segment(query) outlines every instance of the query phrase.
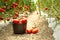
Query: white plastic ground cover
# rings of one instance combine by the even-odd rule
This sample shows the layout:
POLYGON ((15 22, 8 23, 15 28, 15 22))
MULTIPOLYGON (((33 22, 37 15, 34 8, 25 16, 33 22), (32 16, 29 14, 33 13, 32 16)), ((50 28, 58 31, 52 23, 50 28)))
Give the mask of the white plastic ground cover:
MULTIPOLYGON (((51 27, 54 31, 53 35, 55 39, 56 40, 60 40, 60 24, 55 25, 57 24, 56 23, 55 18, 47 18, 49 26, 48 24, 48 27, 51 27), (55 29, 54 30, 54 28, 55 28, 55 29)), ((48 15, 46 13, 45 15, 43 11, 41 11, 42 15, 43 16, 48 17, 48 15)))
POLYGON ((5 24, 4 21, 0 21, 0 30, 3 30, 1 29, 5 27, 13 21, 12 17, 8 22, 7 20, 5 24))

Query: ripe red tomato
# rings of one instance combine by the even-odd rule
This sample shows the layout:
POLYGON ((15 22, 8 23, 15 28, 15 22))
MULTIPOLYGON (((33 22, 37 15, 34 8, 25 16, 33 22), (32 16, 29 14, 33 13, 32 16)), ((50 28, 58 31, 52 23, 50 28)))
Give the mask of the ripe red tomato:
POLYGON ((22 24, 22 22, 20 20, 18 24, 22 24))
POLYGON ((27 23, 27 19, 22 19, 22 23, 25 23, 23 24, 27 23))
POLYGON ((11 20, 9 19, 11 18, 7 18, 7 21, 11 20))
POLYGON ((18 18, 19 14, 16 12, 15 13, 15 14, 18 18))
POLYGON ((28 34, 31 34, 32 32, 32 30, 26 30, 27 35, 28 34))
POLYGON ((19 6, 17 5, 19 4, 15 3, 15 7, 19 6))
POLYGON ((5 18, 1 17, 0 16, 0 20, 3 20, 5 18))
POLYGON ((13 9, 12 5, 10 8, 11 9, 13 9))
POLYGON ((38 33, 38 29, 36 28, 34 29, 32 29, 32 33, 34 34, 38 33))
POLYGON ((16 3, 14 3, 10 6, 17 7, 19 5, 16 3))
POLYGON ((7 2, 9 0, 4 0, 4 2, 7 2))
POLYGON ((15 8, 15 3, 13 2, 10 8, 12 9, 15 8))
POLYGON ((13 3, 10 8, 11 9, 15 8, 15 3, 13 3))
POLYGON ((2 9, 6 10, 7 7, 5 5, 2 9))
POLYGON ((12 6, 15 6, 15 3, 13 1, 12 6))
POLYGON ((18 17, 15 15, 14 14, 13 19, 16 19, 18 17))
POLYGON ((18 19, 15 19, 14 18, 13 23, 18 24, 19 22, 19 20, 18 19))
POLYGON ((45 8, 45 10, 48 10, 48 8, 45 8))
POLYGON ((5 12, 5 10, 1 8, 0 7, 0 12, 5 12))
POLYGON ((19 24, 24 24, 22 22, 22 18, 17 19, 19 20, 19 24))

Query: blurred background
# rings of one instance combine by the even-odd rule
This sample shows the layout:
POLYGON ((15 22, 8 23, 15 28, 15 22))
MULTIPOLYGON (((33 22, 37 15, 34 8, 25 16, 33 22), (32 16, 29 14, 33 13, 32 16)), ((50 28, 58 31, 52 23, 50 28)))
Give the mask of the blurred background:
POLYGON ((22 14, 26 15, 24 16, 28 16, 34 11, 39 11, 40 14, 48 19, 49 27, 50 27, 55 31, 54 34, 56 38, 56 40, 60 40, 59 37, 60 39, 60 34, 59 36, 60 30, 60 0, 0 0, 0 26, 3 26, 1 27, 0 28, 1 29, 2 27, 2 29, 11 22, 12 22, 12 19, 15 19, 19 17, 22 17, 22 14), (30 13, 30 14, 29 15, 29 13, 30 13), (4 21, 4 22, 3 23, 3 21, 4 21), (4 25, 2 25, 2 24, 3 24, 4 25), (58 35, 57 36, 57 34, 58 34, 58 35))

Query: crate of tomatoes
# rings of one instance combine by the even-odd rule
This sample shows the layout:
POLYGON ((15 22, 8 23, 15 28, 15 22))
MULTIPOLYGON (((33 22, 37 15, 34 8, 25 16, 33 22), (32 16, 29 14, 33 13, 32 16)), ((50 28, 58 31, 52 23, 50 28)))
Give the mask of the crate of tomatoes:
POLYGON ((25 33, 26 29, 27 21, 27 17, 23 17, 21 18, 13 19, 13 32, 16 34, 21 34, 25 33))

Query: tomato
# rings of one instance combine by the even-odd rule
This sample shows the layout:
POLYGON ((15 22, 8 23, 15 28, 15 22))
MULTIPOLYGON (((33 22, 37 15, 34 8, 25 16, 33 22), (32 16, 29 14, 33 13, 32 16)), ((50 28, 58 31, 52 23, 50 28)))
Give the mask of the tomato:
POLYGON ((26 30, 27 35, 28 34, 31 34, 32 32, 31 28, 30 30, 26 30))
POLYGON ((9 0, 4 0, 4 2, 7 2, 9 0))
POLYGON ((0 12, 5 12, 5 10, 1 8, 0 7, 0 12))
POLYGON ((19 22, 19 20, 18 19, 15 19, 14 18, 13 23, 18 24, 19 22))
POLYGON ((9 19, 11 18, 7 18, 7 21, 11 20, 9 19))
POLYGON ((0 20, 3 20, 5 18, 1 17, 0 16, 0 20))
POLYGON ((22 22, 20 20, 18 24, 22 24, 22 22))
POLYGON ((10 8, 11 9, 15 8, 15 3, 13 3, 10 8))
POLYGON ((12 10, 14 8, 16 7, 13 5, 11 5, 12 10))
POLYGON ((5 5, 2 9, 6 10, 7 8, 5 5))
POLYGON ((14 14, 13 19, 16 19, 18 17, 15 15, 14 14))
POLYGON ((15 14, 18 18, 19 14, 16 12, 15 13, 15 14))
POLYGON ((19 4, 15 3, 15 7, 19 6, 17 5, 19 4))
POLYGON ((18 6, 18 4, 16 3, 14 3, 11 5, 13 8, 18 6))
POLYGON ((22 23, 25 23, 23 24, 27 23, 27 19, 22 19, 22 23))
POLYGON ((10 9, 13 9, 13 6, 11 6, 10 9))
POLYGON ((48 10, 48 8, 45 8, 45 10, 48 10))
POLYGON ((15 3, 13 1, 12 6, 15 6, 15 3))
POLYGON ((36 28, 34 29, 32 29, 32 33, 34 34, 38 33, 38 29, 36 28))
POLYGON ((22 18, 17 19, 19 20, 19 24, 24 24, 22 22, 22 18))

